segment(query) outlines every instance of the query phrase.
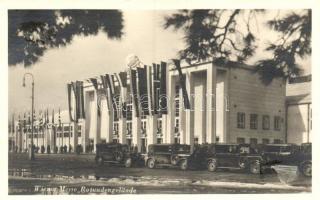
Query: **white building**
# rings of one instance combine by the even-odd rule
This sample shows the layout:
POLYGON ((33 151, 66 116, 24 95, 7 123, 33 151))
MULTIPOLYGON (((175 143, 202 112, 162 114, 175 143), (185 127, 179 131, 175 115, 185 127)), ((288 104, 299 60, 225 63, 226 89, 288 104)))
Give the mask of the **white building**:
MULTIPOLYGON (((145 152, 147 145, 155 143, 170 143, 195 144, 220 142, 233 143, 280 143, 285 142, 285 119, 286 115, 285 99, 286 85, 284 79, 276 79, 269 85, 264 85, 259 79, 259 75, 254 73, 252 67, 243 65, 236 66, 232 63, 223 66, 219 66, 210 62, 182 67, 182 72, 186 78, 186 88, 190 99, 191 109, 183 109, 183 97, 177 70, 170 64, 168 68, 167 78, 168 114, 141 115, 137 118, 134 112, 138 112, 132 104, 132 98, 127 105, 130 111, 126 118, 121 118, 114 120, 114 110, 107 110, 107 100, 100 90, 96 90, 90 81, 84 81, 84 103, 86 118, 79 121, 82 127, 82 145, 84 146, 93 140, 94 144, 104 141, 109 142, 113 141, 137 146, 139 151, 145 152), (101 115, 97 115, 97 98, 100 102, 101 115)), ((119 83, 115 82, 115 86, 121 90, 119 83)), ((126 89, 126 95, 130 95, 130 89, 126 89)), ((131 82, 128 77, 127 84, 131 82)), ((99 86, 102 81, 98 80, 99 86)))
POLYGON ((298 144, 305 143, 310 143, 312 140, 312 110, 311 87, 311 75, 307 76, 304 76, 291 79, 287 85, 287 97, 286 101, 287 107, 287 143, 294 143, 298 144))

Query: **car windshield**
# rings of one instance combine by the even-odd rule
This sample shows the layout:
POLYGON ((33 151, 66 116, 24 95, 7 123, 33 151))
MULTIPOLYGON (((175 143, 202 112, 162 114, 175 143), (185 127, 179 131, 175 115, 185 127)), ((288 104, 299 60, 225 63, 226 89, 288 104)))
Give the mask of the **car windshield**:
POLYGON ((176 152, 179 153, 190 153, 190 146, 188 145, 180 145, 176 147, 176 152))

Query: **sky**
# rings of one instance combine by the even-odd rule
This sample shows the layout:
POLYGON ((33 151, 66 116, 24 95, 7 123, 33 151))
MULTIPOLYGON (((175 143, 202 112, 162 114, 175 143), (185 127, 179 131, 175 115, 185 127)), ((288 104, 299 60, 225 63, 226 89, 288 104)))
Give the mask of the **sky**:
MULTIPOLYGON (((52 49, 48 50, 40 60, 31 67, 26 69, 21 65, 17 65, 9 68, 9 114, 16 113, 23 113, 31 110, 31 80, 27 79, 26 83, 27 87, 22 87, 23 74, 27 72, 33 73, 35 80, 35 111, 47 109, 63 110, 67 109, 67 93, 66 84, 72 81, 85 79, 103 74, 119 72, 126 69, 126 57, 131 54, 137 55, 142 62, 146 64, 157 63, 161 61, 166 61, 177 56, 178 51, 184 48, 183 36, 181 32, 176 32, 170 29, 166 30, 162 28, 164 16, 169 14, 173 11, 146 11, 142 10, 138 11, 133 11, 123 11, 124 17, 124 37, 120 40, 110 40, 104 33, 100 33, 95 36, 75 36, 72 43, 65 47, 52 49)), ((262 47, 277 37, 277 34, 266 28, 265 21, 277 12, 271 12, 271 13, 258 19, 259 24, 256 28, 258 35, 258 42, 262 47)), ((261 47, 257 52, 256 56, 248 61, 252 63, 256 60, 267 55, 261 47)), ((310 73, 310 59, 300 61, 305 69, 305 73, 310 73)))

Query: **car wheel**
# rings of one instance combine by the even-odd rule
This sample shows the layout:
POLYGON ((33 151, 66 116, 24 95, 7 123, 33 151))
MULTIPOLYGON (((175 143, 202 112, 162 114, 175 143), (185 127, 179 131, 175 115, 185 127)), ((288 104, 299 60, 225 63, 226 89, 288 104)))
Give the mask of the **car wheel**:
POLYGON ((125 161, 125 166, 126 168, 130 168, 132 165, 132 159, 131 158, 127 158, 125 161))
POLYGON ((216 171, 217 167, 217 163, 216 160, 210 160, 208 163, 208 167, 207 165, 208 171, 212 172, 216 171))
POLYGON ((261 169, 260 162, 258 161, 256 161, 250 164, 250 173, 255 174, 260 174, 260 167, 261 169))
POLYGON ((151 169, 155 168, 155 161, 153 159, 149 159, 147 162, 148 169, 149 168, 151 169))
POLYGON ((180 163, 180 169, 183 170, 187 170, 188 168, 188 164, 187 160, 182 160, 180 163))
POLYGON ((308 162, 309 163, 304 163, 301 168, 302 174, 307 177, 311 177, 312 175, 312 163, 308 162))

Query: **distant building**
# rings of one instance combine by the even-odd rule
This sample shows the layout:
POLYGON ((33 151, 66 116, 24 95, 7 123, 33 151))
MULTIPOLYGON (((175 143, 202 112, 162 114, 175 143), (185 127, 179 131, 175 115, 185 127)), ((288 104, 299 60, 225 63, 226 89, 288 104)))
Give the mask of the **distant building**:
POLYGON ((286 97, 287 115, 287 143, 294 143, 299 144, 304 143, 308 143, 312 141, 312 109, 311 86, 311 75, 307 75, 309 76, 304 76, 290 79, 287 85, 286 97))

